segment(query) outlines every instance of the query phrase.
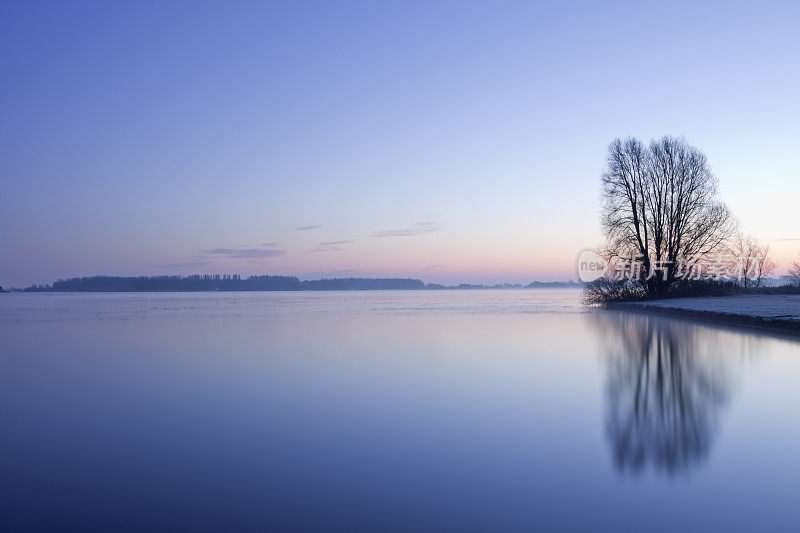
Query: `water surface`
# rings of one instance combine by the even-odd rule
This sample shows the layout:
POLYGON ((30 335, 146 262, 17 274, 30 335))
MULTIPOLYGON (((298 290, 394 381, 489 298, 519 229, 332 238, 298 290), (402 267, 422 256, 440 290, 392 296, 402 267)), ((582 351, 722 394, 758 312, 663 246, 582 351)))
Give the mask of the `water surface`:
POLYGON ((800 343, 760 332, 639 314, 586 311, 570 290, 504 290, 500 291, 446 291, 153 294, 14 294, 0 295, 0 527, 87 530, 225 530, 520 531, 561 529, 579 531, 796 531, 800 515, 795 502, 800 489, 800 343))

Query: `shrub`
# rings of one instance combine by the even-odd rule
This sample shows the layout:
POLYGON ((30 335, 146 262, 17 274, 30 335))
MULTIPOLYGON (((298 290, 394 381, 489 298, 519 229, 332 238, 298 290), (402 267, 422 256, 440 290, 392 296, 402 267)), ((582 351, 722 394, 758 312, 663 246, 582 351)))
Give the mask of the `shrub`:
MULTIPOLYGON (((605 278, 601 278, 586 285, 582 297, 583 303, 590 305, 603 305, 616 302, 638 301, 656 298, 648 294, 646 288, 642 283, 631 280, 623 281, 605 278)), ((662 298, 673 298, 715 296, 725 296, 744 291, 751 292, 752 290, 739 289, 735 281, 704 279, 700 280, 679 280, 672 284, 662 298)))
POLYGON ((643 300, 647 298, 647 291, 640 283, 630 280, 617 280, 606 278, 601 278, 587 284, 584 289, 582 297, 583 303, 587 305, 603 305, 614 302, 631 301, 643 300))

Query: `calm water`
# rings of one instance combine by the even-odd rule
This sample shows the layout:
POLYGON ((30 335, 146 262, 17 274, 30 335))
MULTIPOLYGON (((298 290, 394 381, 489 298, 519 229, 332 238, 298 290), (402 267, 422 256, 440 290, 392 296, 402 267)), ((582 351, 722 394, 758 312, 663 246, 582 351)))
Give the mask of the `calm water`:
POLYGON ((636 314, 585 311, 578 305, 576 291, 509 291, 154 294, 13 294, 0 296, 0 530, 15 527, 91 530, 183 530, 466 531, 597 530, 614 531, 797 531, 800 526, 800 343, 751 331, 636 314))

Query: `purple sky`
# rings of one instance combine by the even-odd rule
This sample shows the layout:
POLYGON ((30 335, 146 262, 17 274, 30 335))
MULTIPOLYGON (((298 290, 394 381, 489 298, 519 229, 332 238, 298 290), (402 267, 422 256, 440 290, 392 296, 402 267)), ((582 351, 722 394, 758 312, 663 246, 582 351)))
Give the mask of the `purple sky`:
POLYGON ((0 286, 21 286, 79 275, 110 274, 269 273, 319 277, 340 275, 409 276, 440 282, 491 282, 573 278, 577 252, 599 243, 599 178, 607 144, 617 136, 682 135, 705 151, 721 183, 721 193, 748 232, 770 242, 784 267, 800 248, 796 202, 800 185, 800 3, 651 5, 532 3, 265 3, 122 2, 6 2, 0 9, 0 74, 0 171, 2 178, 0 220, 0 286))

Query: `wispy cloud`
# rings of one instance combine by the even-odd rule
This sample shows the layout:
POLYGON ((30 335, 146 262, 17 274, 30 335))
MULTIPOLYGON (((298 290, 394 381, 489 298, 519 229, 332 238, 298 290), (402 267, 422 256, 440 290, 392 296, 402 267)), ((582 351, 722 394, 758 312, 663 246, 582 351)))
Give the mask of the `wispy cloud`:
POLYGON ((206 253, 219 256, 224 256, 230 258, 243 258, 247 259, 258 258, 268 258, 277 257, 285 255, 285 250, 280 249, 248 248, 216 248, 206 251, 206 253))
POLYGON ((344 249, 343 246, 352 242, 351 240, 340 240, 338 241, 333 241, 321 242, 314 248, 310 251, 318 252, 331 251, 339 251, 344 249))
POLYGON ((263 247, 275 247, 279 246, 279 243, 277 242, 268 242, 260 244, 263 247))
POLYGON ((373 234, 373 237, 402 237, 420 235, 437 231, 441 228, 438 222, 432 221, 424 221, 422 222, 418 222, 409 227, 398 229, 393 229, 380 231, 373 234))
POLYGON ((306 231, 315 229, 323 227, 320 225, 308 225, 304 226, 296 227, 295 230, 300 231, 306 231))
POLYGON ((791 242, 800 241, 800 238, 782 238, 778 239, 772 239, 772 242, 791 242))

